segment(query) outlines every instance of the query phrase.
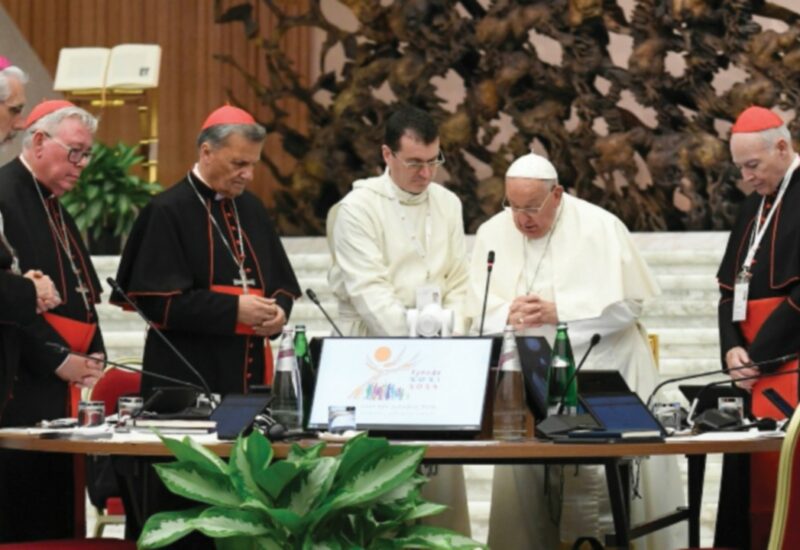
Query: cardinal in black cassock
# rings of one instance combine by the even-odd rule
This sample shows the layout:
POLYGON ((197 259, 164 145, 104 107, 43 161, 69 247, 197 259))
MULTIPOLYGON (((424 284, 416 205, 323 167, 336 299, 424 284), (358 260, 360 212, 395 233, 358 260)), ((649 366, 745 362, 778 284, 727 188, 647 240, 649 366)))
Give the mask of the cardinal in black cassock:
MULTIPOLYGON (((96 121, 86 112, 65 101, 47 101, 34 108, 26 122, 28 140, 21 156, 0 168, 0 203, 6 236, 17 252, 21 270, 39 269, 53 280, 62 298, 61 305, 34 319, 17 332, 19 351, 11 396, 2 415, 2 426, 30 426, 44 419, 60 418, 74 414, 79 391, 59 377, 71 365, 80 364, 88 376, 87 361, 45 345, 51 341, 81 353, 104 354, 103 338, 97 324, 95 305, 100 300, 101 286, 73 218, 59 205, 58 196, 73 186, 90 152, 96 121)), ((76 467, 71 455, 1 451, 0 459, 0 541, 66 538, 83 534, 84 525, 75 525, 74 511, 78 498, 82 503, 83 495, 74 492, 75 474, 82 476, 82 462, 76 467)), ((98 377, 103 366, 98 363, 92 367, 98 377)))
MULTIPOLYGON (((299 286, 280 240, 262 203, 244 187, 252 180, 254 165, 259 162, 265 133, 251 115, 238 108, 226 106, 215 111, 206 119, 198 139, 198 163, 175 185, 152 199, 137 219, 122 256, 117 279, 121 288, 204 377, 213 393, 247 393, 249 386, 269 383, 267 370, 272 361, 268 337, 279 335, 290 314, 293 302, 300 294, 299 286)), ((145 344, 143 369, 197 384, 197 380, 171 349, 150 329, 145 344)), ((148 485, 143 506, 150 512, 194 505, 170 496, 151 475, 150 479, 131 478, 136 485, 148 485)), ((144 376, 141 391, 147 397, 155 387, 169 385, 144 376)), ((210 546, 209 542, 190 537, 179 542, 181 547, 194 548, 210 546)), ((136 537, 142 526, 129 521, 126 525, 126 538, 136 537)), ((111 301, 125 308, 127 302, 115 291, 111 301)), ((123 495, 125 499, 144 499, 144 492, 123 495)), ((137 475, 132 468, 126 475, 137 475)))
MULTIPOLYGON (((260 156, 264 133, 248 113, 227 105, 211 114, 204 125, 200 140, 200 157, 197 165, 177 184, 152 199, 138 217, 121 258, 117 279, 121 287, 202 375, 216 394, 246 393, 249 386, 265 384, 265 370, 271 358, 265 337, 279 334, 300 291, 294 272, 266 210, 258 198, 244 189, 260 156), (245 295, 261 312, 250 319, 241 318, 245 295), (281 323, 277 322, 278 306, 281 311, 281 323)), ((157 335, 148 331, 142 368, 196 384, 196 378, 157 335)), ((143 395, 148 396, 154 387, 169 385, 145 376, 142 383, 143 395)), ((112 293, 112 302, 126 308, 126 302, 116 293, 112 293)))
MULTIPOLYGON (((731 372, 733 378, 762 373, 797 369, 797 359, 781 364, 768 364, 768 360, 800 351, 800 195, 800 159, 794 151, 789 133, 780 117, 768 109, 752 106, 741 114, 732 129, 731 152, 745 182, 753 186, 755 191, 742 204, 717 275, 721 294, 718 310, 720 341, 723 365, 726 369, 765 361, 763 366, 731 372), (733 315, 738 299, 745 315, 733 315), (748 291, 734 292, 737 286, 748 291)), ((715 546, 746 548, 764 548, 768 542, 775 496, 778 453, 759 453, 752 455, 727 456, 724 463, 715 546)), ((798 377, 796 373, 740 382, 746 387, 752 384, 752 411, 755 416, 779 419, 786 417, 762 395, 762 390, 772 386, 791 404, 798 404, 798 377)))

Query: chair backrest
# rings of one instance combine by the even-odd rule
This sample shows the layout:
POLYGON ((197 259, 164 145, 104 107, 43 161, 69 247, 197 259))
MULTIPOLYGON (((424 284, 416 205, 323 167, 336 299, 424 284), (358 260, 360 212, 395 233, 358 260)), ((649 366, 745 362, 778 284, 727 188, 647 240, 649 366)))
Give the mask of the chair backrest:
POLYGON ((137 395, 140 393, 141 381, 141 373, 127 371, 110 365, 104 372, 103 376, 95 385, 92 389, 90 395, 91 400, 105 401, 105 414, 108 415, 115 413, 118 397, 125 395, 137 395))
POLYGON ((773 519, 770 535, 768 550, 786 550, 800 548, 800 415, 796 410, 792 417, 781 448, 778 475, 776 496, 773 519))

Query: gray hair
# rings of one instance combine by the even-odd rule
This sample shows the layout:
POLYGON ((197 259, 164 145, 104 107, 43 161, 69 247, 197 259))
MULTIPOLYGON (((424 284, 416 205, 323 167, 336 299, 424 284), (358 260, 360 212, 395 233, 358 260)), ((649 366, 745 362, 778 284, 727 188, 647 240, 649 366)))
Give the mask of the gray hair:
POLYGON ((264 127, 259 124, 217 124, 202 130, 197 139, 197 147, 199 148, 204 143, 208 143, 212 149, 217 149, 225 145, 227 139, 230 135, 235 134, 241 135, 246 139, 254 143, 258 143, 263 142, 266 136, 266 131, 264 127))
POLYGON ((538 180, 544 183, 547 188, 548 191, 552 191, 558 184, 558 180, 556 179, 545 179, 541 180, 538 180))
POLYGON ((23 141, 23 148, 28 149, 32 144, 33 136, 38 130, 52 136, 56 131, 61 122, 68 118, 77 118, 90 133, 94 135, 97 129, 98 122, 96 118, 84 109, 76 106, 63 108, 42 117, 25 130, 23 141))
POLYGON ((770 148, 774 148, 778 141, 781 139, 785 140, 788 144, 790 149, 793 149, 792 139, 791 134, 787 126, 785 124, 778 127, 765 130, 760 133, 761 137, 770 148))
POLYGON ((12 65, 0 71, 0 101, 4 101, 8 99, 11 94, 10 81, 9 83, 10 78, 14 78, 22 84, 27 84, 28 80, 27 74, 18 67, 12 65))

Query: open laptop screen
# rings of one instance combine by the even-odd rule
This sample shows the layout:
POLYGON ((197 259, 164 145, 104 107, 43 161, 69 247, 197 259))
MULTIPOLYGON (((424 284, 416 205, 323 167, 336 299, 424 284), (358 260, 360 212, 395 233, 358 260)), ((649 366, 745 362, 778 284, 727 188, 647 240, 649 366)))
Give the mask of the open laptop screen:
POLYGON ((432 339, 404 338, 327 338, 322 348, 318 369, 318 374, 309 427, 315 429, 327 429, 329 406, 355 406, 357 428, 386 431, 476 431, 480 429, 492 346, 492 338, 454 338, 432 339))

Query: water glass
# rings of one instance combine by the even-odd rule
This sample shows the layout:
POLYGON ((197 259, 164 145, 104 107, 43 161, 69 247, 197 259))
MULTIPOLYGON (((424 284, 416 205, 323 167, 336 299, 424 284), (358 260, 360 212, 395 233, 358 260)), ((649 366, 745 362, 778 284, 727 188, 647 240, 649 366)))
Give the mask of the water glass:
POLYGON ((654 407, 654 415, 658 421, 665 429, 670 430, 679 431, 681 428, 681 408, 680 403, 676 402, 671 403, 657 403, 654 407))
POLYGON ((335 434, 340 434, 350 430, 356 430, 356 406, 338 406, 332 405, 328 407, 328 432, 335 434))
POLYGON ((78 426, 84 427, 99 426, 103 424, 105 417, 105 403, 102 401, 80 401, 78 405, 78 426))

